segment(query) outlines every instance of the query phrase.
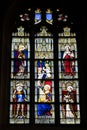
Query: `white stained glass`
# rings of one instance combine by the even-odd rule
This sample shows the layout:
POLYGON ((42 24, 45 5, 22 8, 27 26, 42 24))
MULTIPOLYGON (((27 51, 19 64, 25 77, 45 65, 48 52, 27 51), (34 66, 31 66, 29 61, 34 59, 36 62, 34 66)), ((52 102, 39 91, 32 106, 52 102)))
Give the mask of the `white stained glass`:
MULTIPOLYGON (((79 114, 80 116, 80 111, 78 111, 78 105, 76 105, 77 109, 77 111, 75 110, 77 117, 76 118, 73 116, 69 118, 70 117, 66 117, 64 115, 64 111, 63 113, 64 110, 62 105, 60 105, 60 123, 63 124, 79 124, 80 122, 80 118, 79 114)), ((67 113, 72 113, 71 112, 71 110, 67 109, 66 112, 66 116, 67 116, 67 113)), ((70 116, 71 114, 68 115, 70 116)), ((66 105, 67 105, 67 104, 66 103, 66 105)), ((74 105, 73 106, 74 108, 74 105)))
MULTIPOLYGON (((29 124, 30 120, 29 117, 30 119, 30 107, 27 103, 27 107, 26 116, 20 115, 17 116, 13 114, 18 110, 14 109, 13 111, 13 104, 11 104, 10 107, 10 111, 9 115, 10 113, 9 117, 10 115, 9 123, 12 124, 29 124)), ((16 104, 15 103, 15 105, 16 105, 16 104)))

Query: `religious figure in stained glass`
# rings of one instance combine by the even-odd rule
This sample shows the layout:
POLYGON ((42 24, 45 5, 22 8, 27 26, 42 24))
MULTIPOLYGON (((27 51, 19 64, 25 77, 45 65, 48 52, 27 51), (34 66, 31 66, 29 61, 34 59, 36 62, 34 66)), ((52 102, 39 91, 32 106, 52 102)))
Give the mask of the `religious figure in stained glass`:
POLYGON ((29 117, 30 119, 29 114, 30 109, 29 111, 30 108, 29 105, 30 97, 29 93, 30 89, 29 90, 30 86, 30 82, 25 80, 26 81, 22 80, 13 80, 9 83, 11 84, 10 93, 10 123, 15 124, 20 124, 29 123, 29 117))
POLYGON ((62 63, 63 63, 62 66, 63 64, 63 68, 64 72, 63 70, 64 74, 65 75, 69 75, 73 76, 75 74, 74 71, 74 67, 75 69, 73 58, 74 60, 74 54, 72 50, 70 50, 70 46, 66 44, 64 53, 63 54, 63 59, 64 59, 62 63))
POLYGON ((39 116, 48 115, 46 116, 51 116, 52 114, 52 110, 51 112, 52 108, 51 104, 48 103, 52 102, 52 81, 41 81, 43 82, 39 81, 38 82, 38 93, 39 97, 38 98, 38 102, 42 103, 40 104, 38 104, 37 107, 38 110, 37 115, 39 116))
POLYGON ((52 70, 51 66, 51 62, 49 61, 43 61, 45 60, 41 61, 41 60, 37 62, 37 72, 38 76, 37 74, 38 79, 51 79, 52 78, 52 74, 50 73, 52 73, 51 68, 52 70))
POLYGON ((26 94, 27 96, 27 92, 25 88, 24 87, 24 83, 23 85, 20 81, 19 83, 17 83, 15 88, 13 92, 13 102, 15 103, 16 101, 17 104, 13 104, 13 113, 15 114, 15 118, 17 118, 19 116, 25 117, 25 116, 27 112, 27 106, 23 103, 28 101, 26 94))
POLYGON ((78 85, 77 87, 78 83, 79 82, 73 81, 62 81, 60 84, 61 90, 60 91, 60 95, 63 97, 60 98, 60 102, 62 102, 62 105, 60 105, 61 107, 61 112, 60 112, 62 119, 61 123, 65 122, 68 123, 74 123, 76 120, 77 122, 77 120, 79 116, 79 108, 77 104, 78 101, 79 103, 79 99, 77 95, 78 91, 78 85))
POLYGON ((77 52, 76 37, 75 39, 76 34, 75 33, 71 33, 70 30, 70 28, 66 27, 64 28, 64 32, 59 34, 59 38, 60 37, 58 41, 58 50, 59 48, 58 54, 59 52, 58 56, 60 60, 61 59, 58 64, 59 64, 59 77, 62 78, 68 79, 68 78, 72 79, 70 78, 78 78, 78 67, 76 57, 77 59, 77 52))
POLYGON ((67 105, 63 104, 63 113, 65 118, 77 118, 75 105, 72 104, 75 102, 75 92, 73 92, 73 87, 72 86, 68 86, 67 89, 66 95, 65 93, 63 99, 63 100, 66 104, 67 105))
POLYGON ((29 61, 25 60, 28 58, 28 51, 25 47, 24 44, 20 43, 17 48, 17 49, 14 50, 14 57, 13 68, 14 66, 13 71, 13 77, 16 78, 26 78, 24 77, 28 78, 29 76, 29 71, 28 64, 29 66, 29 61))
POLYGON ((23 45, 19 45, 19 46, 18 50, 14 52, 15 54, 15 58, 17 58, 14 62, 14 76, 24 76, 25 73, 26 75, 26 68, 27 70, 26 65, 26 59, 25 61, 26 56, 24 52, 23 52, 25 48, 23 45))
POLYGON ((30 78, 30 67, 29 62, 30 64, 29 60, 30 56, 30 46, 29 37, 29 33, 25 32, 23 27, 21 26, 17 28, 18 31, 14 33, 12 33, 12 38, 11 55, 11 74, 10 91, 10 123, 16 124, 20 124, 29 123, 29 108, 30 110, 29 103, 29 99, 30 99, 29 95, 30 87, 29 89, 30 85, 30 84, 29 80, 24 80, 30 78))
POLYGON ((38 82, 39 95, 38 102, 43 102, 41 101, 46 102, 51 102, 52 100, 52 81, 45 80, 47 81, 43 80, 41 81, 40 79, 38 82), (43 93, 43 94, 42 95, 42 93, 43 93), (48 95, 49 95, 49 96, 48 97, 48 95))
MULTIPOLYGON (((54 56, 53 49, 53 36, 50 32, 46 31, 49 30, 44 26, 43 26, 40 28, 41 32, 38 32, 35 36, 35 60, 36 58, 35 65, 35 79, 37 79, 39 80, 35 82, 35 102, 37 102, 37 105, 35 105, 35 122, 38 123, 43 124, 50 123, 54 123, 54 106, 52 102, 54 102, 54 81, 52 81, 54 78, 54 73, 53 54, 54 56)), ((51 12, 48 13, 48 15, 46 11, 46 21, 50 23, 48 24, 52 24, 52 16, 51 12)))
POLYGON ((40 87, 39 90, 40 88, 39 92, 40 90, 40 95, 39 102, 45 102, 45 105, 44 103, 42 104, 38 104, 38 116, 46 115, 50 116, 52 114, 51 111, 52 107, 51 104, 46 104, 46 102, 51 102, 51 100, 52 96, 51 98, 50 86, 49 85, 45 85, 43 91, 40 87))
POLYGON ((35 101, 39 103, 36 105, 36 116, 35 114, 36 118, 36 122, 41 123, 47 123, 51 122, 50 123, 54 122, 54 105, 51 103, 54 102, 54 82, 50 80, 38 80, 37 82, 36 80, 35 92, 36 96, 35 101))
POLYGON ((28 67, 29 65, 29 61, 26 59, 30 58, 30 45, 29 38, 27 37, 23 37, 26 36, 24 35, 29 36, 29 33, 24 32, 24 29, 21 25, 18 29, 17 27, 18 31, 19 32, 15 32, 14 35, 12 34, 13 35, 12 42, 12 48, 11 48, 12 50, 11 55, 12 53, 11 58, 12 58, 11 65, 12 65, 11 68, 11 78, 16 78, 14 79, 19 78, 17 79, 21 78, 19 79, 23 78, 21 79, 25 78, 29 78, 29 74, 30 68, 28 67))
MULTIPOLYGON (((20 15, 20 19, 21 23, 25 26, 25 25, 29 28, 23 28, 21 25, 18 29, 18 32, 12 33, 13 39, 12 37, 11 59, 11 77, 10 98, 10 123, 12 123, 17 124, 19 121, 19 124, 29 123, 30 113, 30 107, 32 110, 32 104, 33 102, 30 103, 29 91, 34 92, 35 88, 35 101, 34 103, 35 107, 35 123, 38 124, 54 124, 55 122, 55 109, 56 105, 54 101, 55 101, 55 94, 54 83, 56 86, 56 83, 54 79, 54 68, 54 62, 56 65, 56 59, 55 55, 56 55, 58 51, 58 62, 59 76, 58 82, 62 82, 60 79, 62 79, 64 83, 60 83, 60 85, 58 89, 59 93, 60 94, 56 93, 57 97, 59 96, 60 102, 58 102, 60 107, 60 112, 59 110, 60 118, 60 123, 65 124, 72 123, 70 124, 75 124, 80 122, 80 113, 79 102, 78 81, 71 80, 78 77, 78 71, 77 56, 76 35, 75 33, 71 33, 71 29, 68 27, 64 27, 63 29, 63 33, 59 33, 58 42, 58 50, 56 47, 56 42, 54 46, 54 39, 55 39, 53 35, 54 34, 56 37, 56 31, 52 31, 54 32, 52 35, 52 33, 48 32, 48 28, 45 26, 40 27, 40 32, 34 32, 35 30, 33 32, 35 35, 34 45, 32 44, 30 45, 30 41, 33 41, 33 39, 29 40, 29 36, 30 36, 29 32, 25 32, 25 29, 31 32, 31 37, 34 36, 30 27, 32 25, 27 26, 27 24, 25 24, 33 21, 32 26, 38 26, 35 28, 37 31, 38 27, 39 26, 34 24, 41 24, 44 13, 38 8, 37 8, 34 13, 34 21, 29 18, 33 15, 30 13, 25 13, 20 15), (34 79, 31 81, 34 81, 35 83, 35 86, 36 87, 30 90, 30 78, 30 64, 32 60, 30 59, 33 59, 35 63, 35 77, 35 82, 34 79), (29 56, 31 52, 35 55, 33 55, 29 56), (17 83, 16 80, 20 80, 17 83), (32 51, 30 52, 30 47, 32 51), (23 120, 21 119, 27 119, 25 120, 21 121, 23 120), (14 120, 17 119, 16 121, 14 120)), ((55 11, 53 11, 49 9, 48 8, 45 12, 45 17, 46 22, 51 25, 49 25, 49 29, 51 30, 59 25, 55 26, 51 28, 53 24, 55 25, 55 19, 53 22, 53 15, 55 11)), ((58 23, 61 22, 66 22, 68 17, 68 16, 63 14, 59 12, 58 17, 58 23)), ((31 72, 33 77, 34 76, 33 71, 34 67, 33 65, 32 68, 31 72)), ((58 77, 55 77, 55 79, 58 78, 58 77)))

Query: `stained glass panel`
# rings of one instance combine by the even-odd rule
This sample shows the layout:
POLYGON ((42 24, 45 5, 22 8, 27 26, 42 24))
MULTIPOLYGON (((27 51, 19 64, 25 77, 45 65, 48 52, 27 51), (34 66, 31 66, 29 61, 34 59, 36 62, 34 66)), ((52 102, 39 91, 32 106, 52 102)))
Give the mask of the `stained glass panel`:
POLYGON ((67 104, 64 104, 64 102, 61 106, 60 104, 60 123, 63 124, 80 124, 80 108, 79 104, 68 103, 67 101, 67 104), (71 109, 72 107, 72 111, 71 109))
POLYGON ((36 24, 40 23, 42 19, 41 16, 41 10, 39 8, 35 10, 35 16, 34 23, 36 24))
POLYGON ((66 52, 68 53, 68 51, 73 58, 77 58, 77 51, 76 38, 59 38, 58 41, 59 44, 58 45, 59 50, 58 53, 59 59, 64 59, 66 52), (71 52, 72 52, 72 53, 71 54, 71 52))
POLYGON ((73 103, 74 101, 75 103, 78 102, 79 104, 79 85, 78 80, 63 80, 59 82, 59 92, 60 98, 60 102, 64 102, 64 98, 67 94, 68 93, 69 95, 69 92, 72 92, 73 103))
POLYGON ((38 59, 44 59, 42 58, 48 59, 52 59, 54 57, 53 50, 53 38, 35 38, 35 58, 38 59))
POLYGON ((58 21, 61 21, 66 22, 68 17, 68 16, 61 13, 59 13, 58 16, 58 21))
POLYGON ((38 124, 54 124, 55 122, 55 112, 54 105, 45 103, 46 104, 36 104, 35 107, 35 123, 38 124))
POLYGON ((39 81, 35 81, 35 102, 54 102, 54 82, 51 80, 37 80, 39 81))
POLYGON ((50 24, 53 24, 53 20, 52 11, 49 9, 47 9, 46 12, 46 22, 50 24))
MULTIPOLYGON (((12 40, 12 47, 11 58, 16 58, 20 58, 20 57, 18 57, 18 53, 20 52, 24 54, 26 59, 29 58, 30 58, 30 43, 29 38, 15 37, 13 37, 12 40)), ((22 58, 24 57, 21 57, 21 59, 22 58)))
POLYGON ((16 29, 19 31, 12 33, 11 54, 11 72, 10 79, 11 77, 10 86, 10 105, 9 122, 12 124, 25 124, 29 123, 30 113, 30 60, 29 62, 30 56, 30 48, 29 33, 25 32, 24 28, 21 26, 16 29))
POLYGON ((39 61, 35 61, 35 79, 53 79, 54 77, 54 66, 53 61, 43 60, 37 60, 39 61))
POLYGON ((21 14, 20 17, 21 21, 29 21, 30 20, 29 15, 30 14, 24 13, 26 14, 21 14))
POLYGON ((77 49, 76 34, 71 32, 71 31, 69 27, 66 27, 64 28, 64 32, 58 34, 59 37, 58 42, 58 64, 59 80, 59 94, 60 110, 60 124, 80 124, 80 113, 79 96, 79 89, 78 72, 78 63, 77 58, 78 60, 77 53, 77 49))
POLYGON ((19 80, 12 80, 10 84, 10 103, 11 101, 10 110, 10 123, 29 123, 29 110, 30 94, 30 83, 29 81, 19 80))
POLYGON ((30 45, 29 38, 20 38, 14 37, 12 40, 12 50, 11 54, 13 54, 11 56, 13 60, 11 63, 11 78, 29 78, 30 74, 30 69, 29 71, 30 67, 27 67, 31 65, 30 64, 28 60, 26 60, 30 58, 30 45))
POLYGON ((60 31, 65 23, 69 20, 68 15, 61 13, 59 9, 55 11, 50 9, 51 8, 45 9, 46 10, 37 8, 33 13, 30 7, 29 9, 19 15, 20 23, 24 26, 19 26, 16 31, 12 32, 11 53, 11 65, 9 91, 10 96, 9 115, 9 123, 12 124, 30 124, 28 123, 35 124, 57 124, 55 125, 64 124, 80 124, 80 99, 79 91, 78 68, 78 59, 76 33, 72 32, 71 27, 64 27, 62 32, 60 31), (44 24, 41 27, 41 21, 44 24), (48 24, 48 27, 44 26, 48 24), (58 29, 58 35, 56 34, 58 29), (57 42, 57 37, 58 39, 58 45, 57 42), (56 74, 58 70, 58 75, 56 74), (33 99, 30 99, 30 95, 31 97, 33 99), (32 20, 30 19, 32 16, 32 20), (33 29, 32 31, 31 26, 33 29), (55 116, 56 113, 56 118, 55 116))
POLYGON ((59 90, 60 102, 63 104, 60 104, 60 116, 61 120, 60 121, 63 125, 63 123, 66 124, 64 123, 68 124, 72 124, 76 123, 76 124, 80 123, 80 114, 79 99, 79 86, 78 81, 74 80, 75 81, 69 80, 62 80, 64 81, 60 81, 59 86, 59 90))
POLYGON ((77 61, 76 60, 72 61, 74 60, 63 60, 58 62, 59 66, 58 70, 59 68, 59 78, 62 79, 62 78, 67 79, 78 78, 78 68, 77 61))
POLYGON ((35 83, 35 123, 38 124, 38 123, 41 124, 49 124, 49 123, 53 124, 55 121, 54 112, 55 114, 54 107, 54 94, 55 96, 54 91, 54 66, 53 57, 54 53, 53 46, 53 40, 52 36, 53 36, 52 34, 48 32, 46 27, 42 27, 40 32, 35 35, 35 80, 36 78, 35 83))

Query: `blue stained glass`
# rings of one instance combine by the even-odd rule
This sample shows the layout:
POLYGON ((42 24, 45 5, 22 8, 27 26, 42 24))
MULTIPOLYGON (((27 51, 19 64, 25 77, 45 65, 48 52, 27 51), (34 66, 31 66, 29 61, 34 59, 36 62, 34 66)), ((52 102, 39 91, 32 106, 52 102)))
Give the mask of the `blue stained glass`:
POLYGON ((42 14, 38 13, 36 14, 35 15, 35 19, 37 20, 41 20, 41 15, 42 14))
POLYGON ((38 113, 37 111, 38 115, 38 116, 42 116, 45 115, 49 116, 52 115, 51 112, 52 107, 51 104, 38 104, 38 113))
POLYGON ((46 19, 48 20, 52 20, 52 14, 48 14, 50 13, 46 14, 46 19))
POLYGON ((45 62, 40 60, 40 61, 37 62, 37 67, 45 67, 45 62))
MULTIPOLYGON (((28 58, 28 51, 26 50, 22 50, 22 54, 24 54, 25 58, 28 58)), ((14 58, 18 58, 19 52, 15 50, 14 51, 14 58)))

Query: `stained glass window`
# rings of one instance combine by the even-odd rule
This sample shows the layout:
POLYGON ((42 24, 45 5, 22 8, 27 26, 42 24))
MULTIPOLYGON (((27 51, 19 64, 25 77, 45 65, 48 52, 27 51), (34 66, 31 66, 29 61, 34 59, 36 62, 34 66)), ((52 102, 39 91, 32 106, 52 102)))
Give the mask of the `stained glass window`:
POLYGON ((29 21, 29 14, 25 13, 26 14, 22 14, 20 15, 21 21, 25 21, 25 20, 29 21))
POLYGON ((41 17, 41 10, 38 8, 39 9, 35 10, 35 14, 34 23, 36 24, 40 23, 42 18, 41 17))
POLYGON ((41 32, 37 33, 35 36, 35 123, 38 124, 54 124, 55 120, 54 102, 54 70, 53 53, 53 36, 44 25, 41 29, 41 32))
POLYGON ((52 11, 49 9, 47 9, 46 12, 46 22, 50 24, 53 24, 53 18, 52 11))
POLYGON ((13 124, 17 124, 19 123, 24 124, 29 123, 30 113, 30 104, 29 106, 30 98, 30 59, 30 46, 29 33, 26 33, 23 27, 21 26, 17 28, 17 32, 12 33, 12 37, 11 50, 11 72, 10 79, 11 77, 10 86, 10 120, 9 122, 13 124))
POLYGON ((10 83, 10 98, 9 119, 9 123, 12 124, 56 124, 57 126, 61 124, 80 124, 80 96, 79 90, 80 88, 78 70, 78 60, 77 35, 68 24, 69 22, 68 15, 63 13, 58 9, 53 10, 49 8, 45 9, 41 9, 39 8, 31 10, 29 7, 24 13, 24 11, 20 13, 16 23, 16 29, 12 32, 11 49, 11 60, 10 83))
POLYGON ((59 91, 60 107, 60 123, 63 124, 79 124, 80 122, 80 114, 79 97, 79 89, 78 74, 78 70, 77 51, 77 47, 76 34, 71 32, 71 28, 67 27, 64 27, 63 29, 63 33, 59 33, 58 36, 59 36, 58 41, 58 60, 59 82, 59 91))

